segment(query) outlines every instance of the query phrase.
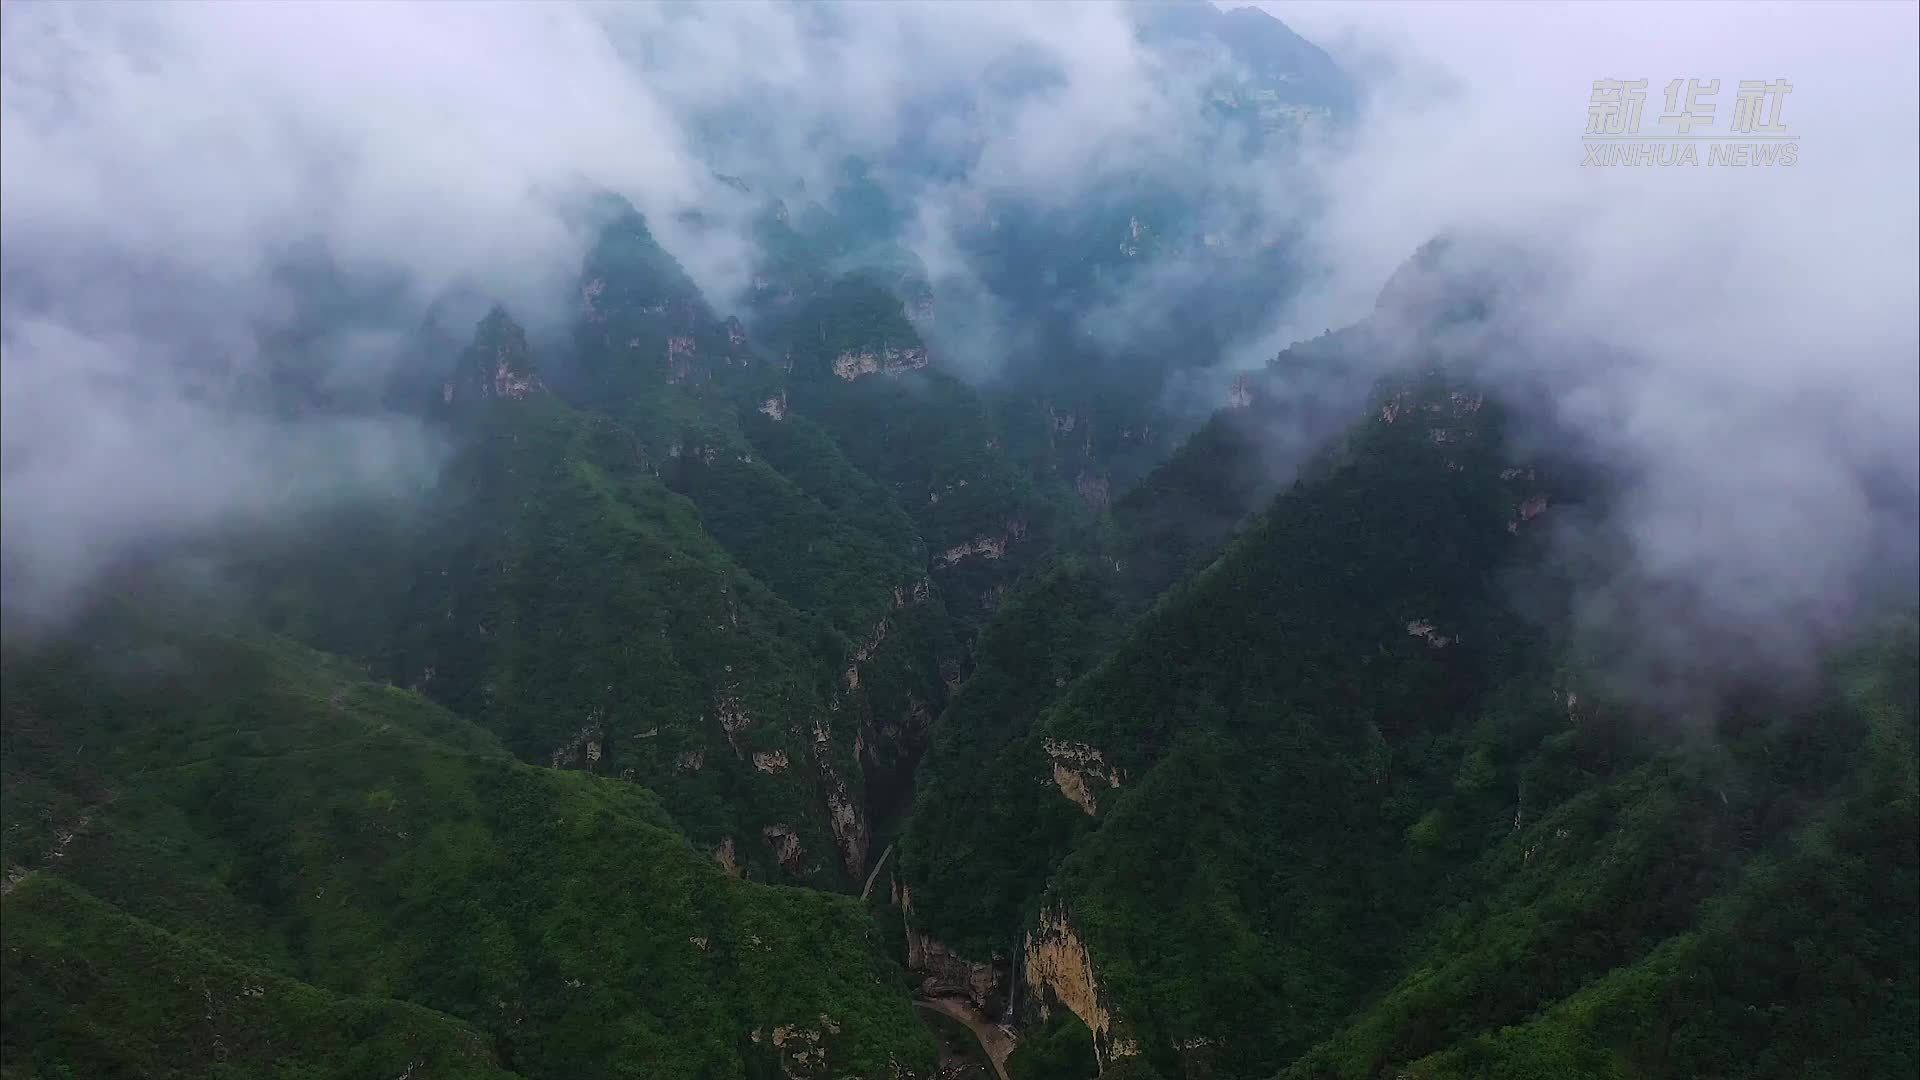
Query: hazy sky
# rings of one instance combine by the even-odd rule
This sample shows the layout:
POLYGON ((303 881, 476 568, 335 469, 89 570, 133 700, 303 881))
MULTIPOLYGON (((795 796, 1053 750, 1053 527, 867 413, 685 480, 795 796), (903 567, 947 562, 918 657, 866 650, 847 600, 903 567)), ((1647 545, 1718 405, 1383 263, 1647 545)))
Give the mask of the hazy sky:
MULTIPOLYGON (((1618 524, 1634 550, 1633 574, 1689 586, 1705 634, 1770 625, 1787 653, 1838 629, 1857 575, 1911 546, 1919 437, 1916 5, 1424 3, 1260 5, 1327 49, 1366 86, 1366 102, 1346 145, 1274 159, 1179 162, 1177 131, 1204 73, 1162 63, 1134 42, 1124 9, 1106 4, 701 5, 685 9, 567 4, 10 4, 0 35, 1 422, 7 583, 62 597, 131 543, 432 476, 437 448, 411 420, 377 413, 287 422, 252 406, 252 327, 288 303, 264 270, 289 245, 320 236, 344 264, 403 267, 418 304, 455 281, 504 297, 531 321, 565 291, 585 243, 556 208, 570 193, 601 186, 629 196, 722 307, 750 274, 755 253, 733 224, 751 207, 709 176, 711 119, 729 106, 769 120, 751 147, 761 166, 819 183, 843 153, 877 153, 910 136, 961 153, 963 175, 925 196, 911 240, 936 273, 954 260, 944 223, 982 190, 1066 199, 1085 178, 1139 168, 1199 167, 1248 193, 1277 223, 1313 209, 1307 254, 1316 281, 1237 362, 1365 315, 1385 278, 1420 244, 1445 230, 1499 232, 1551 257, 1553 271, 1514 332, 1532 345, 1499 360, 1552 386, 1554 417, 1632 480, 1618 524), (1587 168, 1580 143, 1593 79, 1647 78, 1647 132, 1671 78, 1718 79, 1721 128, 1740 79, 1791 80, 1782 120, 1801 138, 1794 168, 1587 168), (974 126, 924 131, 921 104, 975 94, 974 126), (1038 93, 982 89, 1023 64, 1052 72, 1038 93), (673 222, 691 207, 723 224, 693 237, 673 222)), ((368 340, 339 362, 364 366, 386 346, 368 340)))

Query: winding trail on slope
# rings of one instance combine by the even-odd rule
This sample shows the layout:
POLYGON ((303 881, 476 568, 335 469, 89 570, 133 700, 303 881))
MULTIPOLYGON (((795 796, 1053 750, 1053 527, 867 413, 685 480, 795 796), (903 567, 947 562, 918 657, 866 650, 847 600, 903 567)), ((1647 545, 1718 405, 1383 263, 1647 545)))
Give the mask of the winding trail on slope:
POLYGON ((913 1003, 915 1007, 940 1014, 963 1023, 975 1036, 1000 1080, 1011 1080, 1006 1068, 1006 1060, 1016 1045, 1016 1040, 1010 1033, 989 1021, 968 1003, 945 998, 917 998, 913 1003))
POLYGON ((894 843, 890 842, 872 868, 865 882, 860 898, 863 902, 867 900, 869 896, 878 874, 893 850, 894 843))

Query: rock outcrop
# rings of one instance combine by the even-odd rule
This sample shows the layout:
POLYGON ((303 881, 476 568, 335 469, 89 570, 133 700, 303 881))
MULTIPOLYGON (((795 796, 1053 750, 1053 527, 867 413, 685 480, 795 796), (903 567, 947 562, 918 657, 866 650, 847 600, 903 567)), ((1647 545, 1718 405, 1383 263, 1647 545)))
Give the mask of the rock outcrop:
POLYGON ((1099 750, 1084 743, 1045 739, 1042 745, 1051 765, 1053 781, 1062 794, 1075 803, 1090 816, 1097 814, 1097 791, 1118 788, 1125 778, 1124 772, 1110 764, 1099 750))
POLYGON ((568 742, 553 750, 550 756, 550 764, 555 768, 585 767, 590 769, 602 759, 604 744, 604 735, 598 724, 589 724, 581 729, 568 742))
POLYGON ((731 836, 723 839, 716 849, 712 853, 717 863, 729 874, 735 877, 743 877, 739 862, 735 842, 731 836))
POLYGON ((935 554, 932 561, 935 568, 947 568, 971 557, 978 556, 990 559, 998 559, 1004 557, 1010 544, 1024 538, 1027 524, 1023 521, 1016 520, 1007 522, 1006 531, 999 535, 982 534, 967 542, 955 546, 935 554))
POLYGON ((762 827, 762 834, 778 863, 790 873, 797 877, 804 876, 805 869, 803 849, 797 833, 792 827, 784 824, 770 824, 762 827))
POLYGON ((866 822, 861 808, 833 763, 830 721, 819 719, 813 724, 813 755, 824 789, 830 827, 850 877, 857 881, 864 872, 870 839, 866 822))
POLYGON ((928 355, 926 349, 920 346, 904 347, 885 346, 877 349, 871 347, 843 351, 835 357, 832 363, 832 371, 838 378, 848 381, 874 374, 893 376, 928 366, 928 355))
POLYGON ((914 928, 911 888, 901 883, 898 887, 896 900, 904 915, 908 970, 924 977, 917 990, 923 996, 933 998, 962 998, 985 1015, 998 1016, 1004 1011, 1010 972, 994 962, 975 961, 959 955, 944 944, 914 928))
POLYGON ((716 712, 726 739, 737 756, 743 756, 738 735, 752 725, 752 720, 735 697, 723 694, 716 702, 716 712))
POLYGON ((1455 642, 1457 638, 1440 633, 1430 621, 1417 619, 1407 622, 1406 629, 1408 635, 1424 639, 1432 649, 1442 649, 1455 642))
POLYGON ((1110 483, 1106 476, 1083 470, 1077 474, 1074 483, 1075 492, 1090 511, 1096 514, 1104 513, 1109 507, 1111 502, 1110 483))
POLYGON ((789 1080, 804 1080, 831 1075, 827 1037, 839 1034, 842 1026, 824 1014, 818 1017, 817 1024, 784 1024, 775 1026, 769 1036, 761 1029, 755 1029, 750 1035, 751 1041, 757 1045, 764 1040, 771 1043, 778 1057, 782 1075, 789 1080))
POLYGON ((473 341, 462 357, 455 376, 442 385, 442 401, 447 404, 494 399, 520 401, 546 389, 534 369, 531 351, 524 330, 498 305, 477 325, 473 341))
POLYGON ((1515 518, 1507 523, 1507 530, 1511 533, 1517 533, 1522 525, 1543 513, 1550 507, 1550 501, 1545 494, 1535 493, 1518 504, 1515 510, 1515 518))
POLYGON ((1051 908, 1042 910, 1037 926, 1025 936, 1023 976, 1044 1021, 1055 1006, 1067 1008, 1093 1032, 1096 1054, 1102 1068, 1117 1060, 1138 1054, 1138 1044, 1115 1034, 1113 1020, 1102 998, 1089 952, 1064 912, 1051 908))

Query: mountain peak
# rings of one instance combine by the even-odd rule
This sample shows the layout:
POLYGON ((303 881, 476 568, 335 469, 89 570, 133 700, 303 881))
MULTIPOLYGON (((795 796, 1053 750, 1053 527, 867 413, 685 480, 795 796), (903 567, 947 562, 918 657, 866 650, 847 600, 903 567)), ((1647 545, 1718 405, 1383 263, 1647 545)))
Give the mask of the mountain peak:
POLYGON ((458 361, 454 375, 443 385, 443 402, 448 403, 491 399, 522 400, 546 389, 535 372, 531 349, 524 330, 508 313, 503 305, 496 303, 476 326, 472 342, 458 361))

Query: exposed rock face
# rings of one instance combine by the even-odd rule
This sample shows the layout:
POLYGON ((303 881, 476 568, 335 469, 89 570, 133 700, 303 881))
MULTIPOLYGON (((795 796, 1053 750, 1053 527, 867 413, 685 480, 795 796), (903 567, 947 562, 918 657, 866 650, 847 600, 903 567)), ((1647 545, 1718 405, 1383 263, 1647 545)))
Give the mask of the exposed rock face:
POLYGON ((1245 409, 1252 406, 1254 398, 1252 383, 1244 374, 1235 377, 1230 388, 1228 400, 1228 407, 1232 409, 1245 409))
MULTIPOLYGON (((825 1037, 839 1033, 841 1026, 824 1014, 819 1017, 817 1026, 795 1024, 775 1026, 769 1040, 779 1056, 782 1075, 791 1080, 808 1080, 829 1075, 827 1048, 823 1044, 825 1037)), ((761 1042, 761 1032, 757 1030, 750 1036, 755 1043, 761 1042)))
POLYGON ((1004 1006, 1004 974, 992 963, 970 961, 955 954, 940 942, 907 926, 908 969, 925 975, 918 992, 928 997, 962 997, 988 1016, 998 1015, 1004 1006))
POLYGON ((496 362, 492 386, 494 397, 507 400, 524 400, 542 387, 538 378, 530 373, 522 374, 512 371, 505 358, 496 362))
POLYGON ((813 755, 824 786, 830 827, 850 877, 858 880, 864 871, 870 839, 862 811, 845 782, 833 765, 830 722, 821 718, 813 724, 813 755))
POLYGON ((982 533, 971 541, 957 545, 934 555, 933 564, 935 568, 946 568, 975 555, 991 559, 1003 558, 1009 545, 1024 538, 1027 526, 1024 520, 1012 520, 1007 522, 1006 531, 998 537, 982 533))
POLYGON ((755 769, 763 773, 774 774, 784 773, 789 767, 789 760, 787 755, 782 749, 768 752, 753 752, 752 757, 752 762, 755 769))
POLYGON ((1051 765, 1054 783, 1064 795, 1091 816, 1097 813, 1097 790, 1118 788, 1124 779, 1124 773, 1107 762, 1100 751, 1086 744, 1047 739, 1042 744, 1051 765))
POLYGON ((759 407, 757 411, 775 421, 784 421, 787 414, 787 399, 784 390, 779 396, 767 398, 759 407))
POLYGON ((1408 635, 1425 639, 1428 645, 1434 649, 1442 649, 1454 642, 1456 638, 1439 633, 1431 622, 1416 619, 1408 622, 1406 628, 1408 635))
POLYGON ((550 762, 553 768, 565 768, 585 765, 589 769, 603 757, 603 733, 597 724, 589 724, 583 728, 568 742, 557 748, 550 754, 550 762))
POLYGON ((885 640, 890 629, 890 622, 884 616, 875 626, 866 640, 856 650, 850 659, 844 676, 848 690, 859 689, 859 665, 871 660, 885 640))
POLYGON ((926 976, 918 989, 923 996, 937 998, 964 998, 983 1013, 992 1016, 1000 1015, 1004 1007, 1008 975, 993 963, 971 961, 955 953, 944 944, 916 930, 913 925, 911 887, 896 882, 895 900, 905 916, 905 931, 908 970, 926 976))
POLYGON ((1136 1054, 1139 1047, 1131 1040, 1114 1037, 1112 1018, 1103 1004, 1089 954, 1064 912, 1049 908, 1042 911, 1038 924, 1025 936, 1023 975, 1045 1020, 1055 1002, 1073 1012, 1094 1034, 1096 1054, 1102 1068, 1116 1060, 1136 1054))
POLYGON ((496 399, 507 400, 524 400, 543 390, 544 386, 534 370, 531 351, 523 329, 508 316, 503 308, 496 306, 477 326, 472 344, 464 355, 456 378, 445 382, 442 389, 443 403, 450 404, 456 401, 496 399))
POLYGON ((1507 523, 1507 530, 1511 533, 1517 533, 1522 524, 1531 520, 1547 510, 1550 504, 1549 500, 1545 494, 1535 493, 1517 505, 1515 519, 1507 523))
POLYGON ((718 863, 726 872, 735 877, 743 877, 739 863, 733 837, 726 837, 713 852, 713 856, 718 863))
POLYGON ((1075 477, 1074 486, 1076 492, 1086 506, 1096 514, 1105 512, 1110 504, 1110 486, 1108 478, 1083 470, 1075 477))
POLYGON ((677 439, 670 443, 667 451, 669 459, 676 460, 697 461, 701 464, 710 466, 717 460, 718 448, 711 445, 701 445, 687 446, 677 439))
POLYGON ((917 298, 907 309, 907 318, 917 328, 923 330, 932 326, 935 319, 935 298, 930 292, 917 298))
POLYGON ((668 338, 666 358, 669 383, 684 383, 692 373, 693 363, 698 355, 698 346, 696 340, 689 336, 676 336, 668 338))
POLYGON ((737 699, 729 695, 723 695, 716 701, 716 711, 727 741, 738 757, 742 754, 737 735, 752 724, 751 717, 747 715, 737 699))
POLYGON ((1389 424, 1395 423, 1399 417, 1405 414, 1409 409, 1408 403, 1410 396, 1405 390, 1394 394, 1381 404, 1378 415, 1380 421, 1389 424))
POLYGON ((803 850, 796 831, 786 824, 770 824, 763 827, 762 833, 776 860, 781 866, 796 877, 804 875, 803 850))
POLYGON ((705 752, 702 748, 684 752, 677 756, 675 763, 676 770, 683 773, 698 773, 704 766, 705 752))
POLYGON ((966 543, 960 544, 938 553, 934 556, 933 563, 936 568, 946 568, 975 555, 991 559, 1003 558, 1008 543, 1004 537, 994 537, 983 534, 966 543))
POLYGON ((868 375, 878 374, 892 376, 928 366, 928 356, 924 346, 902 347, 886 346, 877 350, 870 348, 843 351, 832 362, 833 373, 841 379, 849 381, 868 375))

